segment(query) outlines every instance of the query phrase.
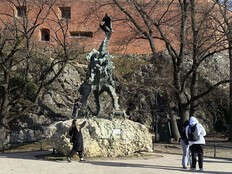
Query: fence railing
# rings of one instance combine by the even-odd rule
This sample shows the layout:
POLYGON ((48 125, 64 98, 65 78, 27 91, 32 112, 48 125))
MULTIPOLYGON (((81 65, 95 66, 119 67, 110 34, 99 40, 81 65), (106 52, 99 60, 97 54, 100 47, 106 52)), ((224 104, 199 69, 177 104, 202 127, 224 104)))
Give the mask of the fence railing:
POLYGON ((216 158, 220 156, 216 155, 221 153, 219 152, 223 150, 224 152, 222 153, 224 153, 223 157, 229 156, 229 158, 232 158, 232 152, 231 154, 232 150, 232 145, 224 145, 216 143, 210 143, 205 145, 204 144, 205 148, 212 148, 213 150, 213 157, 216 158), (228 152, 230 151, 230 154, 229 152, 228 154, 226 150, 228 149, 228 152))
MULTIPOLYGON (((207 142, 205 146, 204 144, 204 153, 206 157, 221 158, 232 159, 232 143, 227 143, 223 144, 215 142, 207 142)), ((154 151, 158 150, 158 152, 164 153, 168 152, 169 153, 178 154, 182 154, 182 149, 180 144, 178 143, 169 143, 165 144, 159 143, 153 143, 153 149, 154 151), (174 150, 171 150, 172 149, 174 150)))

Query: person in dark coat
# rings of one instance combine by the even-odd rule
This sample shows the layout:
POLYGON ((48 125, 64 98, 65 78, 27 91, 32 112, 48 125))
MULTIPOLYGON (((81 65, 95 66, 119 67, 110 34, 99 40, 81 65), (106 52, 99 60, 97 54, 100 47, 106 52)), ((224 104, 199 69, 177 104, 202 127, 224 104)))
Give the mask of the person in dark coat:
POLYGON ((83 156, 83 152, 84 148, 83 143, 83 138, 81 130, 84 126, 85 126, 86 122, 85 120, 82 124, 78 125, 76 119, 73 119, 72 124, 69 130, 69 136, 71 137, 70 140, 72 144, 73 142, 73 146, 72 149, 70 153, 67 157, 67 161, 70 162, 71 162, 71 159, 73 155, 77 152, 78 152, 79 157, 80 161, 84 161, 83 156))

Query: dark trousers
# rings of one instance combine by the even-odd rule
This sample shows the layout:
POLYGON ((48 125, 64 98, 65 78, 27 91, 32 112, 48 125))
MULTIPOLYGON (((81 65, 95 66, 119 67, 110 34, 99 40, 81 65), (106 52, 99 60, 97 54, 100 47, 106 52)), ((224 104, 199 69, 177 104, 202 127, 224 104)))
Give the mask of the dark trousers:
POLYGON ((72 158, 75 153, 78 152, 78 155, 80 159, 83 157, 83 151, 76 151, 73 147, 69 155, 70 158, 72 158))
POLYGON ((190 149, 192 157, 192 164, 191 168, 196 168, 196 164, 197 160, 196 158, 198 157, 198 164, 200 169, 203 168, 203 145, 201 144, 194 144, 190 146, 190 149))

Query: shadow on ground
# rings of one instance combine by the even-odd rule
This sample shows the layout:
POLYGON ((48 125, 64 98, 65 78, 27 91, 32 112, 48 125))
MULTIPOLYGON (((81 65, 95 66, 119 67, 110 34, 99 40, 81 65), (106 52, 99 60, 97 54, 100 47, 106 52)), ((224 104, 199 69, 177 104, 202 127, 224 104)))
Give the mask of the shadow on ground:
MULTIPOLYGON (((88 160, 83 163, 87 163, 92 165, 101 166, 121 167, 126 168, 126 167, 139 168, 161 169, 164 170, 174 171, 179 172, 177 171, 189 173, 192 171, 184 169, 183 169, 180 167, 171 166, 159 165, 141 164, 131 163, 127 163, 125 159, 123 162, 111 161, 106 161, 88 160)), ((4 153, 0 153, 0 158, 16 158, 20 159, 37 160, 48 160, 43 158, 38 158, 38 156, 47 156, 51 155, 52 152, 50 151, 33 151, 31 152, 22 152, 4 153)), ((204 160, 204 162, 209 163, 232 163, 231 160, 226 160, 222 161, 219 159, 214 160, 206 159, 208 160, 204 160)), ((211 174, 231 174, 232 172, 214 171, 204 171, 204 173, 211 174)), ((59 161, 65 161, 63 156, 62 159, 58 160, 49 160, 50 161, 56 162, 59 161)), ((195 171, 198 173, 201 173, 197 171, 195 171)))
MULTIPOLYGON (((187 173, 192 172, 192 171, 188 169, 184 169, 180 167, 167 166, 159 165, 152 165, 136 164, 129 163, 115 162, 110 162, 94 161, 89 161, 84 163, 89 163, 93 165, 107 166, 116 167, 124 167, 141 168, 161 169, 165 170, 176 171, 186 172, 187 173)), ((215 171, 204 171, 204 173, 213 174, 231 174, 231 172, 215 171)), ((203 172, 197 171, 193 172, 196 173, 201 173, 203 172)))
POLYGON ((28 152, 14 152, 0 153, 0 158, 13 158, 26 159, 33 160, 37 160, 40 159, 36 157, 38 156, 43 155, 45 156, 48 155, 52 153, 51 151, 32 151, 28 152))

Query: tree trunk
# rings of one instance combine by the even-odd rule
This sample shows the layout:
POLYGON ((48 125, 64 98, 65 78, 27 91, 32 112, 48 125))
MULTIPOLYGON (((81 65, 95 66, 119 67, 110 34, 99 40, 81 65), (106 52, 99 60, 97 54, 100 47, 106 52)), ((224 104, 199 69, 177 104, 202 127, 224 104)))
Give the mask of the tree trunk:
POLYGON ((3 144, 1 145, 5 144, 6 139, 8 131, 8 125, 7 121, 4 116, 5 115, 1 115, 0 113, 1 120, 0 125, 0 144, 3 144))
MULTIPOLYGON (((198 92, 197 89, 198 91, 198 85, 197 87, 198 83, 198 75, 196 71, 194 71, 192 77, 191 88, 190 86, 191 90, 191 97, 195 97, 196 96, 198 92)), ((189 115, 192 116, 193 116, 196 110, 197 105, 197 101, 195 100, 194 102, 193 100, 190 104, 190 108, 189 115)))
POLYGON ((181 119, 181 123, 183 123, 188 120, 189 120, 190 108, 188 104, 187 106, 187 102, 188 100, 186 95, 188 95, 183 93, 185 92, 181 92, 181 94, 180 92, 178 96, 179 108, 179 115, 181 119))
POLYGON ((155 58, 156 48, 155 50, 154 39, 153 38, 149 36, 148 40, 149 40, 150 47, 153 55, 155 58))
MULTIPOLYGON (((190 94, 191 98, 193 98, 197 95, 198 91, 197 82, 197 69, 196 64, 198 63, 199 47, 199 27, 197 27, 196 12, 196 7, 195 0, 190 0, 190 5, 191 3, 190 9, 191 13, 191 23, 192 37, 193 41, 192 46, 192 58, 193 62, 192 67, 193 70, 191 78, 190 89, 190 94)), ((196 106, 196 100, 190 103, 190 116, 194 114, 196 106)))
POLYGON ((5 137, 7 136, 7 132, 8 126, 7 117, 9 114, 9 109, 10 111, 9 104, 9 90, 8 92, 9 86, 8 87, 9 83, 9 73, 6 71, 4 71, 4 82, 2 86, 1 85, 2 89, 2 101, 0 109, 0 123, 1 133, 0 131, 1 137, 5 137))
POLYGON ((171 121, 172 133, 175 140, 178 141, 180 137, 180 135, 177 123, 176 116, 176 115, 172 109, 170 114, 171 118, 171 121))
MULTIPOLYGON (((230 79, 232 82, 232 36, 229 36, 229 51, 228 49, 229 54, 230 66, 230 79)), ((229 108, 231 114, 232 111, 232 83, 230 83, 230 89, 229 104, 229 108)), ((232 31, 232 26, 231 29, 232 31)), ((232 32, 231 30, 230 32, 232 32)))
POLYGON ((190 110, 189 112, 189 107, 183 106, 181 106, 180 109, 180 113, 181 123, 183 123, 188 120, 189 120, 189 116, 190 110))

